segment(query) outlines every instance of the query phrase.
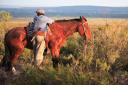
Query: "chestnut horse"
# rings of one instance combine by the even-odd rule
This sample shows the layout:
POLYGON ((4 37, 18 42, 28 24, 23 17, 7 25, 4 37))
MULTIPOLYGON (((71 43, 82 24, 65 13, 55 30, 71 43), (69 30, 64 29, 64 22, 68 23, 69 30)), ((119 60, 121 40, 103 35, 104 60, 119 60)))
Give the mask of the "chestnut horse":
MULTIPOLYGON (((92 39, 91 36, 90 28, 89 27, 86 19, 83 16, 78 19, 61 20, 56 20, 53 24, 49 25, 50 30, 51 28, 51 33, 47 33, 46 40, 45 38, 46 43, 46 47, 50 49, 52 55, 53 67, 57 67, 59 62, 60 53, 60 49, 64 44, 64 43, 68 37, 74 33, 75 32, 79 32, 80 35, 84 37, 85 41, 85 43, 84 47, 86 48, 87 44, 86 45, 87 40, 91 40, 92 39)), ((7 71, 11 70, 14 65, 15 65, 18 58, 23 51, 25 47, 26 48, 32 49, 32 45, 31 40, 27 35, 27 31, 26 29, 28 28, 24 27, 18 27, 13 29, 12 29, 7 32, 5 36, 4 42, 5 46, 5 56, 4 56, 2 61, 2 65, 6 70, 7 71)))

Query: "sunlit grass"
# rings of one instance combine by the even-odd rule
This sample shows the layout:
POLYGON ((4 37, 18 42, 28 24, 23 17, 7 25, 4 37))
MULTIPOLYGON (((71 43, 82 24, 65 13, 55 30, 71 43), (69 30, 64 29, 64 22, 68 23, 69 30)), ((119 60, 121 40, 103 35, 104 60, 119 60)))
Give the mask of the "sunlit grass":
MULTIPOLYGON (((34 67, 33 67, 32 63, 33 59, 32 51, 25 49, 25 51, 21 56, 19 59, 19 64, 21 64, 23 69, 23 73, 19 76, 13 80, 14 79, 9 80, 10 85, 127 85, 128 77, 127 79, 128 73, 128 71, 127 71, 125 66, 128 65, 128 20, 126 19, 115 19, 95 18, 88 18, 88 22, 92 32, 94 40, 94 46, 93 50, 89 44, 87 50, 87 55, 83 55, 83 39, 76 33, 72 36, 71 36, 67 42, 61 50, 61 62, 66 61, 64 60, 72 59, 72 61, 71 65, 67 65, 65 68, 62 64, 59 65, 59 69, 56 71, 52 66, 51 56, 49 55, 46 56, 43 65, 44 70, 41 71, 34 67)), ((0 34, 1 41, 0 44, 0 52, 1 58, 4 54, 4 51, 3 38, 6 31, 5 30, 11 29, 14 27, 18 27, 25 26, 33 19, 16 19, 7 22, 5 27, 1 25, 0 31, 4 34, 0 34)), ((62 17, 60 18, 52 17, 55 19, 62 19, 62 17)), ((69 18, 65 17, 63 18, 65 19, 69 19, 70 17, 69 18)))

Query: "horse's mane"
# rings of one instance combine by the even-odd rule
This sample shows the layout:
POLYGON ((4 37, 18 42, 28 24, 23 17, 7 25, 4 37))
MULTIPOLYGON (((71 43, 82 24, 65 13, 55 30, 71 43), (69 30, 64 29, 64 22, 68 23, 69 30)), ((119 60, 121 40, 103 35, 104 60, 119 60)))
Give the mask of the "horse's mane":
POLYGON ((74 21, 81 21, 81 19, 80 18, 77 18, 73 19, 65 19, 59 20, 55 20, 55 22, 61 22, 74 21))

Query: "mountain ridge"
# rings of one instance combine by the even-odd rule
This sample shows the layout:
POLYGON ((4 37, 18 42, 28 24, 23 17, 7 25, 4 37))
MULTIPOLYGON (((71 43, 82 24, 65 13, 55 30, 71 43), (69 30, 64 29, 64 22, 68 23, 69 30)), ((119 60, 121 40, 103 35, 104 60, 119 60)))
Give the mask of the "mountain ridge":
POLYGON ((63 6, 59 7, 22 7, 16 8, 18 7, 14 8, 16 7, 12 8, 14 7, 10 8, 9 7, 5 8, 0 8, 0 10, 4 10, 9 12, 15 17, 33 17, 36 9, 41 8, 45 9, 46 10, 46 14, 49 16, 80 16, 82 15, 88 17, 96 17, 107 18, 105 17, 110 18, 128 18, 128 7, 115 7, 99 6, 63 6))

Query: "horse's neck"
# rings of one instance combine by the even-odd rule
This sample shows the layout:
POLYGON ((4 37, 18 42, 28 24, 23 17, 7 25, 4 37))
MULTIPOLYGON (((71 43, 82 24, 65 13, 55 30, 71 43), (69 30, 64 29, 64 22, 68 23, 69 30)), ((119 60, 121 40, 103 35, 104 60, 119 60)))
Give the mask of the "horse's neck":
POLYGON ((77 24, 79 24, 75 21, 70 21, 66 22, 62 22, 56 23, 61 26, 61 31, 62 29, 65 36, 66 37, 70 36, 71 35, 75 32, 77 31, 77 24))
POLYGON ((71 35, 75 32, 76 32, 77 25, 76 24, 74 25, 70 26, 72 27, 67 28, 66 36, 70 36, 71 35))

